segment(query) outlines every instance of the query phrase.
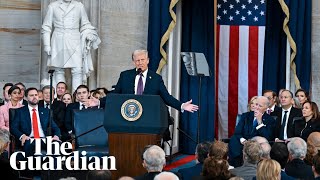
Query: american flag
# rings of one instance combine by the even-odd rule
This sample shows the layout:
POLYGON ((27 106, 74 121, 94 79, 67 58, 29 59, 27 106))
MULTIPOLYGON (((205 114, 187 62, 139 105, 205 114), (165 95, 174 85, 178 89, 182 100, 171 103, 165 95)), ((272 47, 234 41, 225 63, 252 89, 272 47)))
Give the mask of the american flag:
POLYGON ((220 138, 228 138, 233 134, 235 127, 236 115, 247 111, 247 104, 251 97, 256 95, 260 95, 262 90, 263 61, 264 53, 265 26, 266 22, 266 0, 217 0, 217 24, 216 35, 217 39, 216 44, 216 90, 217 94, 216 101, 217 114, 216 119, 216 137, 220 138))

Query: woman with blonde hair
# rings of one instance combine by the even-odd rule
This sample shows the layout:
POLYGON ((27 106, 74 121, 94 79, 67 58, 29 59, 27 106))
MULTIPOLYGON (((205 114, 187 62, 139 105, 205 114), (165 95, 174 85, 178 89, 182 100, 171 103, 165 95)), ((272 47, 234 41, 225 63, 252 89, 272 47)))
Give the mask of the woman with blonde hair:
POLYGON ((255 107, 256 107, 256 103, 258 96, 253 96, 250 100, 247 106, 247 108, 248 112, 253 111, 254 111, 255 107))
POLYGON ((256 179, 259 180, 280 180, 281 178, 281 168, 280 164, 276 161, 271 159, 264 159, 258 163, 257 170, 257 174, 256 179))

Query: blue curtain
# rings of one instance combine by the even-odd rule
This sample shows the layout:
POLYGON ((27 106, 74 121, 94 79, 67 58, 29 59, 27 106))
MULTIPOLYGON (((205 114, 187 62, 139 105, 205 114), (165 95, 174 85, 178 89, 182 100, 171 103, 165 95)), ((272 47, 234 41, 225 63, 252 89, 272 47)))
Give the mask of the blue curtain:
POLYGON ((160 45, 161 39, 163 35, 167 30, 172 18, 171 17, 169 11, 170 0, 150 0, 149 3, 149 9, 148 30, 148 38, 147 49, 149 54, 148 54, 150 59, 149 66, 150 69, 155 72, 157 70, 159 63, 161 59, 160 49, 160 45))
MULTIPOLYGON (((204 0, 200 1, 196 0, 184 0, 182 3, 182 52, 195 52, 204 53, 212 73, 214 69, 214 0, 204 0)), ((202 85, 200 111, 200 142, 207 141, 212 141, 214 138, 214 114, 215 100, 214 96, 215 92, 214 83, 214 76, 202 78, 202 85)), ((183 63, 182 62, 181 83, 181 101, 185 102, 192 99, 194 104, 199 104, 198 92, 199 92, 199 77, 192 77, 188 75, 183 63)), ((180 128, 186 132, 193 140, 197 141, 197 124, 198 113, 188 113, 186 112, 182 114, 180 122, 180 128)), ((182 152, 189 154, 194 154, 196 143, 180 132, 180 147, 182 152)))
MULTIPOLYGON (((278 92, 278 90, 286 86, 285 82, 286 50, 286 35, 283 31, 282 25, 285 15, 282 10, 278 1, 267 1, 267 19, 265 43, 264 63, 263 84, 263 89, 270 89, 278 92)), ((297 54, 294 60, 296 64, 297 75, 300 81, 301 87, 308 91, 310 87, 311 71, 311 9, 312 11, 311 0, 305 0, 301 1, 295 0, 285 0, 290 12, 289 28, 292 36, 297 46, 297 54)))

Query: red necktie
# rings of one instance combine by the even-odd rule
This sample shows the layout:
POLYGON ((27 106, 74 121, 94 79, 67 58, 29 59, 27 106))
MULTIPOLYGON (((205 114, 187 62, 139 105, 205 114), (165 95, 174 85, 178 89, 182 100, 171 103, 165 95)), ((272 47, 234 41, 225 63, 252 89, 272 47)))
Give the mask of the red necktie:
POLYGON ((38 124, 36 110, 37 109, 32 109, 33 112, 32 117, 32 123, 34 135, 34 138, 40 138, 38 126, 38 124))

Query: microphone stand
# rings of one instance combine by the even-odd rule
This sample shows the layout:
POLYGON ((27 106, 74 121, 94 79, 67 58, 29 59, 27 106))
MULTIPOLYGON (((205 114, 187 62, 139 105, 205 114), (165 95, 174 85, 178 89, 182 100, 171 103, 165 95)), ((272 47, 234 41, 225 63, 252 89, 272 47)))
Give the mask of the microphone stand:
MULTIPOLYGON (((49 70, 48 72, 50 75, 50 97, 49 108, 50 106, 49 111, 49 121, 47 130, 47 134, 48 136, 52 136, 52 125, 53 117, 52 102, 53 98, 52 96, 53 90, 53 85, 52 87, 53 81, 52 83, 53 79, 53 74, 55 70, 49 70)), ((50 180, 50 169, 48 169, 47 179, 50 180)))

